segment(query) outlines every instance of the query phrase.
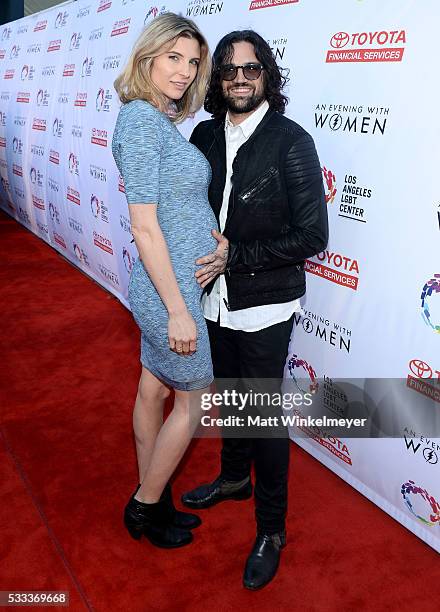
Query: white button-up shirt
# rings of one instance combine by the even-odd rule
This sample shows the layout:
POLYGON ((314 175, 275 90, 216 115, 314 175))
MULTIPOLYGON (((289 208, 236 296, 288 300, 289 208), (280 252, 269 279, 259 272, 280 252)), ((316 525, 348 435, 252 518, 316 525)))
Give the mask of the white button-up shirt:
MULTIPOLYGON (((285 303, 262 305, 229 312, 226 305, 228 301, 227 288, 224 273, 217 278, 217 279, 209 295, 204 294, 202 298, 202 305, 205 318, 214 321, 219 320, 221 326, 236 330, 251 332, 260 330, 289 319, 294 312, 302 310, 298 299, 285 303)), ((225 122, 226 160, 227 172, 222 204, 219 217, 220 231, 224 232, 227 216, 231 187, 232 165, 238 149, 248 140, 266 113, 269 108, 268 102, 264 101, 248 118, 238 125, 234 126, 231 122, 228 113, 225 122)))

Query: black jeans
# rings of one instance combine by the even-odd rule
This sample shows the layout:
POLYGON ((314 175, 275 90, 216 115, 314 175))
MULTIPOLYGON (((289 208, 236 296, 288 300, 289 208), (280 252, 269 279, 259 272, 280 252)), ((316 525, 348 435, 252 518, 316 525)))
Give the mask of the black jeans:
MULTIPOLYGON (((285 529, 285 519, 287 508, 287 487, 289 456, 289 440, 286 429, 284 438, 223 438, 223 446, 221 454, 221 476, 229 481, 241 481, 250 475, 251 462, 254 461, 256 481, 255 486, 256 519, 258 532, 270 534, 276 533, 285 529)), ((293 316, 289 320, 255 332, 236 331, 207 320, 215 378, 222 379, 250 378, 255 379, 278 379, 280 389, 293 323, 293 316)))

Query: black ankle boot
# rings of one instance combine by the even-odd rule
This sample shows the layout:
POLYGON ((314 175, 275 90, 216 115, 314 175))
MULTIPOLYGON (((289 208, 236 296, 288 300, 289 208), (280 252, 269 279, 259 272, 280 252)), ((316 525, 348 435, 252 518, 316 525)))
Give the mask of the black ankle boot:
POLYGON ((125 508, 124 515, 124 523, 131 536, 135 539, 139 540, 143 535, 149 539, 151 543, 158 547, 167 548, 171 548, 180 547, 191 543, 193 538, 191 532, 174 526, 170 521, 170 513, 167 503, 162 500, 156 503, 149 504, 138 501, 133 495, 125 508))
POLYGON ((193 529, 199 526, 202 522, 200 518, 195 514, 176 510, 173 501, 171 485, 168 483, 165 488, 160 499, 167 504, 172 524, 176 527, 184 529, 193 529))

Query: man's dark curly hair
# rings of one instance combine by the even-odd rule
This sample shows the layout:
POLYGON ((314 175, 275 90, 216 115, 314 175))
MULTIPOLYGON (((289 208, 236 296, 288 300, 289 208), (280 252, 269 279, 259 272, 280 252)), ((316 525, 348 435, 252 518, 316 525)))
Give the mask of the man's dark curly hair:
POLYGON ((205 110, 215 118, 223 118, 228 110, 223 96, 221 74, 219 69, 222 65, 230 63, 233 55, 233 43, 242 42, 248 42, 253 45, 256 57, 263 66, 263 80, 265 97, 269 104, 270 108, 284 114, 288 98, 281 93, 288 79, 282 75, 281 69, 277 65, 273 54, 268 44, 259 34, 252 30, 245 30, 241 31, 234 31, 224 36, 219 42, 213 54, 213 66, 210 84, 207 93, 204 106, 205 110))

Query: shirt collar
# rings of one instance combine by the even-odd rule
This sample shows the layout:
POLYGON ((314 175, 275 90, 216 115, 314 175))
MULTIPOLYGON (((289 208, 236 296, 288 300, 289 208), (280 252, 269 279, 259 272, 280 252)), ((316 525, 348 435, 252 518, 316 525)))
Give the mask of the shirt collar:
POLYGON ((240 128, 245 138, 249 138, 263 118, 269 108, 270 107, 266 99, 250 116, 237 126, 234 126, 231 122, 229 118, 229 112, 227 113, 225 123, 225 129, 234 129, 240 128))

